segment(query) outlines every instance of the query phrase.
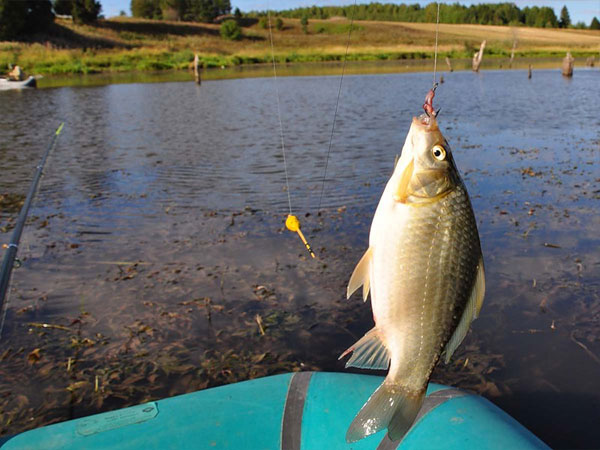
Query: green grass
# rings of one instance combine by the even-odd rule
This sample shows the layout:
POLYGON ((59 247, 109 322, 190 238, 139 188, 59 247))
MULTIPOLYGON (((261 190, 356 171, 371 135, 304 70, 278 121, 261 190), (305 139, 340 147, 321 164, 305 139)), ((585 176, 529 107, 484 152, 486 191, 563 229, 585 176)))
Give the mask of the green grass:
MULTIPOLYGON (((350 30, 350 24, 328 23, 318 23, 308 27, 315 33, 324 34, 348 34, 350 30)), ((360 25, 354 24, 352 27, 352 32, 357 32, 364 31, 364 27, 360 25)))
MULTIPOLYGON (((140 71, 185 70, 190 68, 196 51, 199 55, 201 66, 206 68, 271 62, 268 30, 264 30, 256 23, 249 22, 243 29, 243 37, 239 41, 223 40, 219 34, 219 25, 116 18, 99 22, 97 26, 81 26, 60 19, 49 35, 39 37, 40 43, 0 42, 0 73, 6 70, 9 64, 19 64, 26 72, 34 74, 80 74, 140 71)), ((561 57, 569 50, 575 58, 596 55, 600 44, 600 31, 558 30, 485 26, 465 26, 440 24, 440 57, 470 58, 482 39, 487 39, 486 58, 509 58, 514 38, 518 40, 516 57, 561 57)), ((353 25, 348 61, 385 61, 432 58, 434 53, 434 24, 375 22, 364 21, 353 25)), ((307 35, 302 30, 299 20, 285 19, 283 30, 273 30, 275 58, 280 63, 293 63, 339 61, 344 57, 350 24, 347 20, 310 20, 307 35)))

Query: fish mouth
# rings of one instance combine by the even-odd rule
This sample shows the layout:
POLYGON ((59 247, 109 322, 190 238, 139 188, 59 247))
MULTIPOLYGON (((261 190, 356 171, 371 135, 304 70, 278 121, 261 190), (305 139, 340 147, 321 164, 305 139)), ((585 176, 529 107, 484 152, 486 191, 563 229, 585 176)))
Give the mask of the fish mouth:
POLYGON ((439 129, 436 118, 433 116, 429 116, 426 114, 422 114, 418 117, 413 117, 413 123, 419 131, 430 132, 439 131, 439 129))

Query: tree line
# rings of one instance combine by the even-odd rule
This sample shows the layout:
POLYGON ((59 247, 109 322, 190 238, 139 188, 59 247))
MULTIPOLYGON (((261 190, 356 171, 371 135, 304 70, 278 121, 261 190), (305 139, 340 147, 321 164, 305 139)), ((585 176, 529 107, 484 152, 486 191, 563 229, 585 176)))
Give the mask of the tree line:
POLYGON ((76 23, 92 23, 98 19, 101 9, 101 4, 95 0, 56 0, 52 2, 48 0, 0 0, 0 40, 6 40, 17 39, 23 36, 46 31, 54 21, 56 14, 70 15, 76 23))
MULTIPOLYGON (((500 3, 479 4, 467 6, 458 3, 450 4, 440 3, 440 22, 454 24, 511 25, 521 25, 535 27, 555 28, 560 27, 565 28, 572 25, 566 5, 562 8, 559 18, 551 7, 537 6, 520 8, 513 3, 500 3)), ((424 7, 417 4, 396 4, 375 2, 373 3, 344 6, 304 7, 278 11, 277 15, 288 18, 326 19, 339 16, 350 18, 353 14, 355 20, 418 22, 435 22, 437 15, 437 3, 430 3, 424 7)), ((253 12, 249 15, 259 16, 266 14, 265 12, 253 12)), ((594 18, 591 28, 597 24, 598 20, 594 18)), ((585 28, 585 24, 580 23, 576 26, 585 28)))
POLYGON ((153 19, 176 20, 207 22, 211 22, 217 17, 224 14, 229 14, 231 10, 230 0, 131 0, 130 4, 132 15, 135 17, 153 19))
MULTIPOLYGON (((0 40, 8 40, 45 31, 53 22, 56 14, 72 16, 76 23, 92 23, 97 20, 101 11, 101 3, 95 0, 0 0, 0 40)), ((538 6, 519 8, 513 3, 506 3, 481 4, 466 6, 458 3, 450 4, 440 4, 440 19, 441 23, 462 24, 506 25, 522 25, 534 27, 573 27, 566 4, 562 9, 558 18, 552 8, 538 6)), ((437 3, 431 3, 424 7, 417 4, 394 4, 377 2, 352 6, 305 7, 278 11, 275 15, 286 18, 297 18, 305 21, 309 19, 325 19, 336 16, 349 17, 353 15, 356 20, 421 22, 435 22, 437 14, 437 3)), ((221 15, 231 13, 231 0, 130 0, 132 16, 141 18, 209 22, 221 15)), ((600 23, 595 16, 591 22, 589 29, 600 29, 600 23)), ((267 14, 263 11, 244 14, 249 17, 260 17, 267 14)), ((585 28, 585 24, 579 23, 575 27, 585 28)), ((236 17, 241 17, 240 11, 236 8, 236 17)))

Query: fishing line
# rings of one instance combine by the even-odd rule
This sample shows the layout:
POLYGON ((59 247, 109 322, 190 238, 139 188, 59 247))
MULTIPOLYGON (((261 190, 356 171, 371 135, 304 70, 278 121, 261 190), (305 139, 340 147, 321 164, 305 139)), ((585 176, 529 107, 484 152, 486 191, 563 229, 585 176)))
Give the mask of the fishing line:
POLYGON ((435 89, 437 85, 436 78, 437 67, 438 45, 439 26, 440 8, 440 2, 437 2, 437 9, 436 26, 435 41, 434 60, 433 83, 433 89, 435 89))
POLYGON ((281 115, 280 104, 280 95, 278 87, 278 82, 274 52, 273 35, 272 30, 270 10, 268 4, 267 8, 269 31, 272 62, 274 79, 277 101, 277 109, 280 131, 281 147, 283 158, 287 193, 289 210, 289 215, 292 216, 292 211, 291 198, 289 184, 289 179, 287 167, 284 137, 284 133, 281 115))
POLYGON ((287 229, 298 234, 304 245, 312 258, 317 258, 313 251, 302 232, 300 228, 300 223, 298 218, 293 215, 291 202, 291 198, 287 165, 285 147, 284 133, 281 114, 280 103, 280 95, 278 87, 278 83, 275 59, 274 54, 274 48, 272 28, 270 10, 268 5, 267 13, 268 19, 271 53, 274 81, 276 90, 277 104, 277 110, 279 123, 281 142, 281 146, 283 158, 287 192, 289 211, 289 213, 285 223, 287 229))
POLYGON ((353 7, 352 12, 346 47, 342 69, 342 73, 340 79, 336 103, 332 125, 329 142, 324 171, 320 196, 317 211, 317 213, 320 213, 326 178, 327 175, 328 163, 332 146, 332 142, 334 134, 336 120, 338 112, 339 103, 341 94, 347 59, 354 18, 357 0, 355 0, 353 7))

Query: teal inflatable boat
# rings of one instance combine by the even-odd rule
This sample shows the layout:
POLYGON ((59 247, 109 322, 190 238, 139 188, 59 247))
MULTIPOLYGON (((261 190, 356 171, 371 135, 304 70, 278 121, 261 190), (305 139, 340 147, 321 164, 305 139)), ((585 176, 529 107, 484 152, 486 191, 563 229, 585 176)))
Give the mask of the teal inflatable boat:
POLYGON ((352 450, 431 449, 479 450, 494 449, 549 449, 545 444, 507 414, 483 398, 458 389, 430 383, 424 405, 414 425, 401 443, 390 441, 383 431, 352 444, 345 443, 346 430, 354 416, 383 379, 377 376, 331 373, 298 372, 242 382, 56 424, 22 433, 4 441, 1 450, 49 449, 208 449, 322 450, 337 449, 352 450))

